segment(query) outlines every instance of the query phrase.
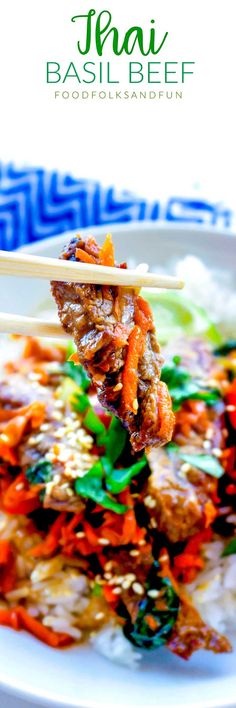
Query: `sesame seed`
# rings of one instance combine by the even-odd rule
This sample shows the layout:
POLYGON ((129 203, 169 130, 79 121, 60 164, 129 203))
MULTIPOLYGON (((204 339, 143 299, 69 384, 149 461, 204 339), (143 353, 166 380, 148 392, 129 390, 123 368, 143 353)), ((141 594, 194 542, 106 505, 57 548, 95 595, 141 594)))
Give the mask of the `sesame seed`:
POLYGON ((61 412, 55 410, 52 415, 52 418, 57 421, 61 421, 63 417, 61 412))
POLYGON ((213 438, 214 432, 212 428, 208 428, 208 430, 206 432, 206 439, 211 440, 213 438))
POLYGON ((115 584, 118 585, 122 585, 122 584, 124 580, 124 576, 117 576, 115 579, 115 584))
POLYGON ((38 434, 34 439, 36 444, 37 443, 38 443, 42 441, 44 436, 43 437, 43 433, 38 434))
POLYGON ((165 562, 165 561, 169 561, 169 558, 167 554, 164 554, 160 556, 159 559, 160 561, 165 562))
POLYGON ((181 466, 181 472, 186 473, 190 471, 191 469, 191 465, 188 463, 183 463, 181 466))
POLYGON ((151 497, 151 495, 147 495, 144 499, 144 503, 148 508, 152 508, 156 507, 156 500, 151 497))
POLYGON ((64 420, 65 424, 67 425, 71 425, 72 423, 71 418, 67 416, 66 416, 64 420))
POLYGON ((63 428, 59 428, 59 429, 55 431, 54 436, 56 439, 60 439, 64 436, 64 432, 65 432, 63 428))
POLYGON ((80 538, 84 538, 85 537, 85 533, 82 531, 80 531, 76 533, 76 537, 80 539, 80 538))
POLYGON ((144 589, 142 585, 138 582, 134 582, 132 585, 132 588, 136 594, 141 595, 145 594, 144 593, 144 589))
POLYGON ((17 491, 22 491, 20 490, 24 489, 24 484, 22 483, 18 483, 20 484, 17 484, 15 488, 17 491))
POLYGON ((138 543, 139 546, 144 546, 146 543, 145 539, 141 539, 138 543))
POLYGON ((123 384, 122 383, 118 383, 113 389, 114 392, 120 391, 123 387, 123 384))
POLYGON ((225 408, 225 410, 228 412, 232 412, 236 411, 236 406, 234 405, 229 404, 229 406, 228 404, 225 408))
POLYGON ((104 612, 101 611, 99 612, 95 615, 95 620, 99 621, 103 619, 105 616, 104 612))
POLYGON ((153 516, 150 520, 150 524, 151 528, 157 528, 157 522, 155 518, 153 516))
POLYGON ((107 580, 111 580, 112 576, 113 575, 109 572, 105 572, 104 574, 104 578, 107 580))
POLYGON ((45 423, 41 425, 40 430, 43 432, 45 432, 49 430, 50 426, 48 423, 45 423))
POLYGON ((9 441, 8 437, 5 433, 1 433, 1 437, 0 435, 2 442, 8 443, 9 441))
POLYGON ((41 375, 37 373, 34 372, 30 372, 28 375, 28 379, 31 381, 39 381, 41 377, 41 375))
POLYGON ((113 590, 113 594, 117 594, 115 595, 121 594, 122 590, 121 591, 121 587, 115 587, 113 590))
POLYGON ((138 402, 137 398, 133 400, 133 409, 134 413, 137 413, 138 409, 139 405, 138 407, 138 402))
POLYGON ((110 542, 109 541, 107 538, 100 538, 99 540, 98 538, 98 543, 101 545, 109 545, 110 542))
POLYGON ((134 549, 130 551, 129 554, 130 556, 134 557, 139 555, 140 553, 140 551, 136 549, 134 549))
POLYGON ((148 596, 154 599, 156 599, 159 595, 160 594, 158 590, 156 589, 150 589, 147 593, 148 596))
POLYGON ((70 488, 68 488, 67 491, 67 495, 68 497, 72 497, 73 495, 74 494, 72 489, 70 488))
POLYGON ((217 388, 218 388, 219 384, 219 383, 216 379, 212 378, 213 379, 208 380, 208 387, 217 388))
POLYGON ((223 454, 221 449, 217 448, 213 448, 212 451, 212 452, 214 455, 215 456, 219 458, 222 457, 222 453, 223 454))
POLYGON ((136 579, 136 575, 133 573, 127 573, 125 577, 125 579, 130 581, 131 583, 135 581, 136 579))
POLYGON ((112 569, 113 563, 112 561, 109 561, 105 564, 104 569, 105 567, 105 571, 110 571, 112 569))
POLYGON ((130 588, 131 584, 131 581, 127 579, 125 579, 122 584, 122 588, 125 590, 130 588))
POLYGON ((34 436, 30 436, 32 437, 28 438, 28 443, 26 443, 30 446, 34 446, 35 444, 35 438, 34 436))

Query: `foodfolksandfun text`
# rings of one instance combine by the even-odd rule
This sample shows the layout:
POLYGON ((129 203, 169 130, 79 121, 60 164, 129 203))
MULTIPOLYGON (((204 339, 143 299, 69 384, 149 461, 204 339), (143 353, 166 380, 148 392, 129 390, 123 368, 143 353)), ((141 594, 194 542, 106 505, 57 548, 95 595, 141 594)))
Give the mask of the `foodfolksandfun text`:
MULTIPOLYGON (((85 29, 84 40, 77 40, 77 50, 80 56, 87 56, 92 51, 97 53, 98 57, 103 57, 106 48, 112 49, 114 56, 119 57, 123 55, 129 56, 138 51, 142 57, 149 57, 149 61, 127 61, 127 80, 129 84, 184 84, 187 78, 194 74, 194 61, 162 61, 151 59, 158 56, 166 43, 168 31, 159 37, 154 19, 150 20, 151 27, 145 31, 141 26, 134 26, 128 29, 122 37, 118 27, 113 25, 111 11, 104 10, 97 14, 94 9, 90 9, 88 13, 83 15, 76 15, 71 18, 72 23, 77 23, 80 31, 85 29)), ((120 84, 118 61, 114 63, 109 61, 86 61, 78 65, 75 61, 70 61, 67 66, 63 66, 57 61, 48 61, 46 65, 46 79, 48 84, 67 84, 72 81, 77 84, 92 84, 96 82, 100 84, 120 84)))

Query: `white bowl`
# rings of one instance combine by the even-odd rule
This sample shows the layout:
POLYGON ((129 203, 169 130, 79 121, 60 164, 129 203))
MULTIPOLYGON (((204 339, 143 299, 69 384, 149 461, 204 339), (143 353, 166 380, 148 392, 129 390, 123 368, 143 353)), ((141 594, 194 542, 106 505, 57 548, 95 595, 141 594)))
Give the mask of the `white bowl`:
MULTIPOLYGON (((84 646, 62 651, 55 651, 45 646, 29 635, 15 632, 6 628, 0 628, 0 685, 8 692, 30 701, 48 706, 95 708, 122 708, 127 705, 131 708, 166 708, 188 706, 192 708, 225 708, 236 705, 236 654, 216 656, 205 652, 196 653, 187 663, 164 650, 146 655, 138 671, 122 668, 100 657, 90 648, 84 646)), ((127 258, 137 262, 148 262, 151 268, 157 265, 164 266, 172 258, 181 257, 189 253, 199 256, 208 266, 222 267, 232 273, 235 268, 236 238, 228 233, 202 228, 194 228, 148 222, 134 224, 94 228, 92 232, 99 237, 111 229, 114 236, 117 258, 122 260, 127 258)), ((2 278, 0 310, 4 311, 29 314, 48 308, 50 301, 49 285, 43 281, 2 278)), ((50 256, 58 256, 63 244, 67 242, 71 234, 65 234, 26 247, 25 251, 50 256)))

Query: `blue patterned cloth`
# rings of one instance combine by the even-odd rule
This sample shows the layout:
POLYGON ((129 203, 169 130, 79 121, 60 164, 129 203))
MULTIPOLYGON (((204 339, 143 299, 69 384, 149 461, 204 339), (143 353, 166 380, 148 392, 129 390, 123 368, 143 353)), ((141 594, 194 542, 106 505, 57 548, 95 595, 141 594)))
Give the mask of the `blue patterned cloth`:
POLYGON ((159 200, 152 202, 137 196, 127 191, 118 192, 112 187, 105 188, 95 181, 75 178, 69 175, 34 167, 20 167, 10 164, 0 164, 0 248, 8 250, 73 229, 110 223, 119 223, 147 219, 155 221, 159 219, 164 220, 231 228, 233 213, 222 203, 211 203, 210 201, 176 196, 170 198, 164 203, 159 200))

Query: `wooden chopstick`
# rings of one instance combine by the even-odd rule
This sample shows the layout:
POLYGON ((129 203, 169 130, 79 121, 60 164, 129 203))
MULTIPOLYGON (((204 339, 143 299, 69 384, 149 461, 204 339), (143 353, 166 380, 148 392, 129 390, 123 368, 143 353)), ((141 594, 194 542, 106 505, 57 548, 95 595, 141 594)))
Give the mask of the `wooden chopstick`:
POLYGON ((15 334, 29 336, 56 338, 69 338, 59 322, 55 322, 36 318, 0 312, 0 333, 9 334, 15 334))
POLYGON ((79 262, 75 262, 33 255, 17 252, 12 252, 0 251, 0 275, 13 276, 72 282, 89 283, 113 285, 117 285, 129 287, 148 287, 174 289, 182 289, 184 285, 183 281, 172 276, 168 276, 151 273, 142 273, 136 270, 91 265, 79 262))

